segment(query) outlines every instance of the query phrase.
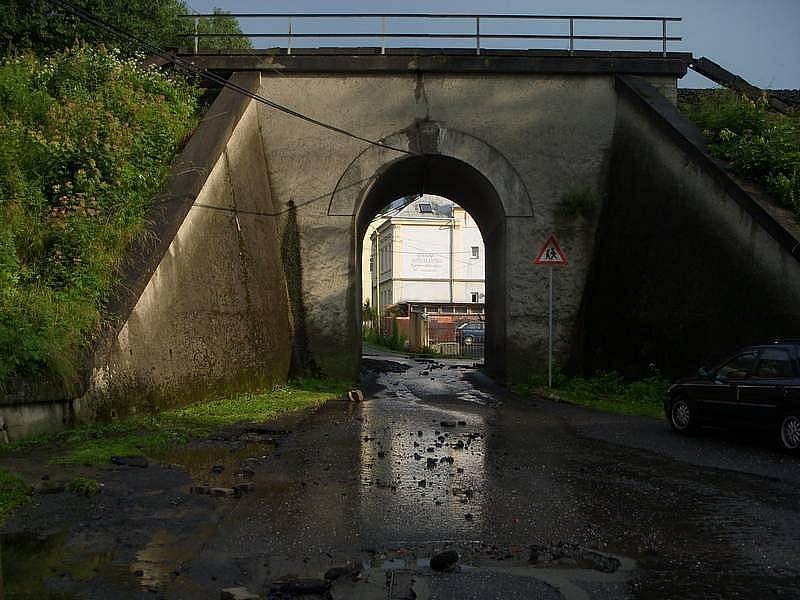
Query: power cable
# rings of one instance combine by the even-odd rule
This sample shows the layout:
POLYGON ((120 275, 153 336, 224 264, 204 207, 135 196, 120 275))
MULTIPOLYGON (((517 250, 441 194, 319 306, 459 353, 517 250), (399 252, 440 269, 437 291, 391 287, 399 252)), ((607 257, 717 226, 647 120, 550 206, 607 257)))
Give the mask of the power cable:
POLYGON ((369 139, 334 125, 321 121, 264 97, 215 74, 208 70, 169 52, 152 43, 124 30, 120 29, 101 19, 92 13, 63 0, 45 0, 49 3, 97 27, 104 29, 117 37, 136 44, 150 53, 184 68, 201 77, 246 96, 271 108, 318 126, 374 146, 410 155, 417 154, 412 151, 392 146, 379 141, 369 139))

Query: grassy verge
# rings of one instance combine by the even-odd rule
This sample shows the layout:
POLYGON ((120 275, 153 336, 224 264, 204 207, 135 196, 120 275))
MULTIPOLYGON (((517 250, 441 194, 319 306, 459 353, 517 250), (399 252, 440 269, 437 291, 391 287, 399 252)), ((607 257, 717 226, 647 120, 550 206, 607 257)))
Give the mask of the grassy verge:
POLYGON ((800 110, 791 115, 776 114, 768 110, 766 99, 753 101, 742 95, 728 90, 715 90, 689 101, 681 102, 680 109, 701 129, 708 140, 710 153, 729 162, 731 169, 736 173, 764 187, 775 197, 779 204, 792 209, 800 216, 800 110))
POLYGON ((44 447, 52 450, 52 462, 64 464, 96 464, 108 461, 113 456, 148 455, 208 434, 224 426, 247 421, 264 421, 283 413, 319 406, 332 397, 342 394, 348 387, 343 383, 312 379, 301 379, 264 393, 247 393, 196 404, 150 416, 140 416, 107 423, 92 424, 57 433, 32 437, 9 445, 2 452, 11 452, 44 447))
POLYGON ((666 379, 656 376, 636 381, 626 381, 617 373, 605 373, 589 378, 569 378, 559 375, 555 379, 553 388, 548 388, 546 378, 535 377, 528 383, 514 386, 514 392, 524 395, 535 394, 600 410, 624 414, 663 418, 663 399, 669 384, 666 379))
POLYGON ((0 468, 0 527, 14 510, 18 507, 28 502, 30 495, 30 490, 22 479, 6 470, 0 468))

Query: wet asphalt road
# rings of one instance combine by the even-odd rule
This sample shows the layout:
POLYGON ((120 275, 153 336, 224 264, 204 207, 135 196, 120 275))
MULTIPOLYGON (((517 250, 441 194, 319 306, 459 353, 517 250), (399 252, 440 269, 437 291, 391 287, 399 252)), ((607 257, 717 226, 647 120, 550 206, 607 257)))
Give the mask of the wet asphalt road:
MULTIPOLYGON (((3 541, 4 572, 9 590, 28 590, 31 597, 88 598, 219 598, 222 587, 243 586, 263 597, 283 597, 318 579, 332 566, 356 565, 360 578, 341 577, 323 594, 304 596, 363 599, 438 598, 444 599, 523 598, 800 598, 800 458, 782 454, 755 440, 739 441, 729 434, 711 432, 692 438, 677 437, 658 420, 606 414, 544 400, 520 399, 506 393, 463 361, 428 361, 372 352, 364 358, 365 403, 333 401, 311 414, 289 416, 259 435, 236 430, 164 457, 147 468, 116 466, 89 473, 106 484, 101 495, 89 499, 65 493, 40 495, 7 524, 3 541), (225 485, 243 465, 251 470, 255 491, 238 498, 218 498, 188 493, 191 484, 225 485), (448 547, 462 556, 455 572, 434 573, 429 558, 448 547), (210 473, 214 464, 223 466, 221 474, 210 473)), ((44 466, 35 462, 16 466, 33 477, 44 466)))

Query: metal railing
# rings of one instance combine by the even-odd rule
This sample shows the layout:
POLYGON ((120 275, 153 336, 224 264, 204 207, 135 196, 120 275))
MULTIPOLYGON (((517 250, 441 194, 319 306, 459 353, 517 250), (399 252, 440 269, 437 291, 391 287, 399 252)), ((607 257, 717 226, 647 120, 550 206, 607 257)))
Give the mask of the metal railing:
POLYGON ((456 40, 474 40, 475 54, 487 49, 482 43, 488 40, 562 40, 567 43, 569 52, 575 52, 575 41, 617 41, 660 42, 661 55, 666 56, 669 42, 682 41, 682 37, 668 35, 668 23, 681 21, 681 17, 645 16, 552 15, 484 14, 383 13, 231 13, 227 14, 204 14, 186 15, 185 19, 194 19, 195 33, 181 34, 180 38, 193 38, 195 54, 199 51, 200 41, 205 38, 262 38, 285 39, 288 54, 292 54, 293 42, 304 39, 380 39, 381 54, 386 54, 387 40, 445 39, 456 40), (217 19, 222 16, 243 20, 254 19, 285 20, 287 27, 285 33, 208 33, 200 32, 199 22, 204 19, 217 19), (575 25, 582 22, 649 23, 660 24, 659 35, 605 35, 575 34, 575 25), (349 20, 380 19, 380 31, 368 32, 298 32, 295 25, 308 19, 349 20), (465 21, 470 24, 469 31, 436 33, 418 32, 389 32, 387 26, 394 19, 404 21, 411 19, 465 21), (565 33, 488 33, 480 28, 482 24, 500 20, 521 20, 529 22, 562 22, 565 33))

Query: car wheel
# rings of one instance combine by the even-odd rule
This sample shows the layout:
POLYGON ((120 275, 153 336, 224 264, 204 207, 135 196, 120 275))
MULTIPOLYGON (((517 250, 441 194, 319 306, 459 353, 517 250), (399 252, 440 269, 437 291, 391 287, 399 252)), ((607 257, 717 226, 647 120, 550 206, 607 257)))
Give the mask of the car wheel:
POLYGON ((471 345, 473 342, 474 341, 472 336, 465 336, 463 339, 463 343, 466 345, 471 345))
POLYGON ((779 429, 779 443, 784 450, 791 451, 796 451, 800 446, 800 414, 795 413, 791 413, 784 416, 781 421, 779 429))
POLYGON ((695 423, 692 408, 688 401, 683 397, 677 397, 672 402, 670 407, 669 418, 670 424, 673 429, 680 433, 687 433, 691 431, 695 428, 695 423))

